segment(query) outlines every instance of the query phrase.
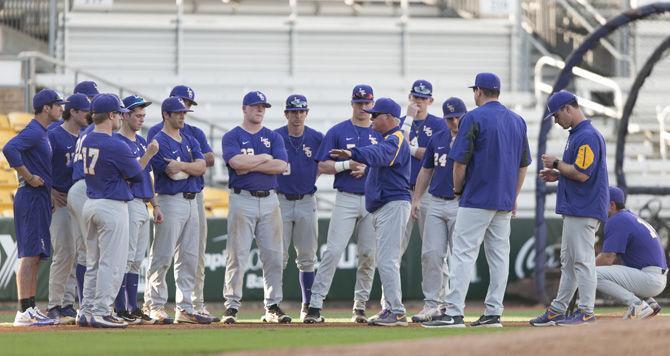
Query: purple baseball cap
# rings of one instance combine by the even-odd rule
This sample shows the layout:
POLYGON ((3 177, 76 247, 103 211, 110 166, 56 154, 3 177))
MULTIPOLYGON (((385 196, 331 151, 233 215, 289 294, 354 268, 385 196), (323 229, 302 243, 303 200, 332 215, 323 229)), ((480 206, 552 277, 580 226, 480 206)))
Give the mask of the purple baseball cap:
POLYGON ((419 79, 415 81, 412 86, 410 94, 415 97, 428 98, 432 98, 433 87, 431 83, 426 80, 419 79))
POLYGON ((67 98, 67 102, 64 109, 66 112, 72 109, 84 111, 91 111, 91 102, 88 97, 84 94, 80 93, 75 93, 67 98))
POLYGON ((103 93, 95 96, 91 104, 93 114, 94 113, 101 113, 116 112, 125 113, 130 111, 124 107, 122 102, 116 94, 108 93, 103 93))
POLYGON ((625 202, 625 194, 622 189, 616 186, 610 186, 609 189, 610 201, 613 202, 620 204, 624 204, 625 202))
POLYGON ((243 101, 243 105, 247 106, 250 105, 258 105, 260 104, 267 108, 269 108, 272 106, 267 101, 266 95, 259 91, 251 91, 244 96, 243 101))
POLYGON ((58 92, 52 89, 46 88, 40 91, 34 95, 33 100, 33 109, 37 110, 42 108, 45 105, 59 104, 61 105, 67 103, 67 101, 63 99, 62 95, 58 92))
POLYGON ((305 96, 298 94, 291 94, 286 100, 285 111, 309 111, 307 100, 305 96))
POLYGON ((192 110, 188 109, 185 104, 183 98, 174 96, 175 97, 169 97, 165 99, 162 103, 161 107, 161 111, 170 113, 173 112, 192 112, 192 110))
POLYGON ((357 103, 361 102, 365 103, 374 102, 374 93, 372 87, 368 85, 364 84, 359 84, 354 87, 352 91, 352 98, 351 103, 357 103))
POLYGON ((565 90, 560 91, 552 94, 549 98, 547 104, 548 111, 548 115, 543 119, 545 120, 549 119, 564 106, 570 103, 578 101, 576 97, 573 93, 565 90))
POLYGON ((467 113, 467 109, 465 104, 460 98, 454 97, 450 97, 444 102, 442 106, 443 112, 443 118, 461 117, 467 113))
POLYGON ((195 101, 195 94, 192 88, 184 85, 176 85, 171 91, 169 96, 174 97, 179 97, 186 100, 190 101, 192 105, 199 105, 195 101))
POLYGON ((481 88, 495 90, 501 91, 501 83, 499 77, 493 73, 484 72, 476 75, 475 82, 474 86, 470 86, 470 88, 481 88))
POLYGON ((146 101, 143 97, 136 95, 132 95, 123 99, 123 103, 125 107, 129 110, 131 110, 135 108, 136 107, 146 107, 152 104, 152 102, 148 101, 146 101))
POLYGON ((389 98, 380 98, 376 100, 374 105, 372 109, 366 109, 363 111, 373 114, 388 114, 396 118, 400 118, 401 109, 399 105, 393 100, 389 98))
POLYGON ((90 98, 94 97, 95 95, 99 94, 99 91, 97 85, 98 84, 93 81, 83 81, 79 83, 74 87, 73 93, 79 93, 84 94, 90 98))

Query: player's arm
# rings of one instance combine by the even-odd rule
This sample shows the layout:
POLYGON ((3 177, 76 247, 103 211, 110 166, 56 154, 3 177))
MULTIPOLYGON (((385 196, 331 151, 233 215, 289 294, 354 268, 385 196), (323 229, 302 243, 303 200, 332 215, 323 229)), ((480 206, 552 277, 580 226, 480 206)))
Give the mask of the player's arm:
POLYGON ((596 257, 596 266, 605 266, 614 265, 617 259, 617 255, 616 253, 606 252, 600 252, 596 257))
POLYGON ((579 171, 573 164, 569 164, 559 160, 556 156, 544 153, 541 157, 543 163, 544 169, 540 172, 541 176, 548 176, 548 178, 555 177, 553 180, 548 179, 545 181, 555 181, 559 175, 571 180, 582 182, 586 182, 590 177, 590 176, 579 171), (553 168, 555 161, 558 161, 555 168, 553 168))
POLYGON ((251 169, 251 171, 256 172, 272 175, 277 174, 281 174, 286 171, 288 158, 283 139, 280 134, 274 133, 271 144, 271 155, 272 159, 262 163, 251 169))
POLYGON ((235 137, 229 137, 230 133, 226 133, 222 139, 222 143, 223 159, 229 167, 238 172, 247 172, 261 164, 272 159, 272 156, 268 154, 259 154, 261 155, 248 154, 244 151, 242 149, 235 137))
POLYGON ((598 137, 594 136, 593 137, 584 139, 582 142, 575 142, 575 145, 578 149, 574 160, 575 164, 569 164, 564 162, 557 157, 546 153, 542 155, 542 161, 545 169, 555 169, 562 177, 579 182, 586 182, 594 172, 598 164, 601 153, 600 144, 598 137))
POLYGON ((191 176, 201 176, 205 174, 206 170, 206 163, 198 142, 194 138, 189 138, 191 145, 191 154, 192 162, 178 162, 174 161, 169 164, 176 164, 175 168, 179 171, 183 172, 191 176))
POLYGON ((17 174, 21 176, 27 184, 33 187, 38 187, 44 185, 44 182, 42 178, 31 173, 24 164, 21 155, 21 153, 32 148, 34 146, 34 142, 37 142, 37 138, 33 139, 27 130, 23 130, 18 134, 7 142, 2 151, 10 166, 16 170, 17 174))
POLYGON ((213 151, 211 147, 208 143, 207 138, 204 132, 199 128, 191 125, 193 136, 199 144, 207 167, 212 167, 215 162, 215 157, 213 151))
POLYGON ((156 154, 159 150, 159 146, 158 142, 154 139, 147 146, 147 148, 143 156, 138 161, 142 169, 145 169, 148 164, 149 164, 151 160, 156 154))
POLYGON ((522 153, 520 159, 520 166, 517 179, 515 194, 515 201, 514 208, 512 214, 514 216, 516 216, 517 204, 518 197, 520 193, 525 180, 526 175, 528 167, 532 161, 530 153, 530 150, 526 134, 524 136, 524 141, 522 153))
POLYGON ((426 149, 423 147, 419 147, 417 145, 412 154, 412 156, 420 160, 424 158, 425 152, 426 149))
POLYGON ((454 160, 453 171, 454 192, 458 195, 462 194, 465 182, 465 178, 467 166, 474 152, 475 141, 479 133, 479 126, 469 114, 463 116, 460 122, 460 127, 448 156, 450 158, 454 160))
POLYGON ((125 180, 131 183, 140 183, 144 180, 143 173, 143 169, 138 161, 131 152, 129 146, 119 140, 115 142, 114 147, 108 146, 110 152, 114 152, 113 161, 114 165, 119 169, 125 180))
POLYGON ((369 166, 374 167, 385 167, 392 166, 400 152, 401 147, 405 137, 401 132, 397 131, 395 133, 390 135, 382 142, 376 145, 371 145, 363 147, 354 147, 350 152, 350 157, 355 161, 364 163, 369 166))

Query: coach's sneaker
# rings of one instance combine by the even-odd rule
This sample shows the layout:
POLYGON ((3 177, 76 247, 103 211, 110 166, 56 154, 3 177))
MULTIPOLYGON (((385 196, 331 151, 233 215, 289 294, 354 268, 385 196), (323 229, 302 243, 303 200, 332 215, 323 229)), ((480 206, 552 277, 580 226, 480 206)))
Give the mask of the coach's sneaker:
POLYGON ((441 314, 439 310, 439 309, 426 306, 424 306, 422 310, 411 318, 412 322, 416 323, 420 323, 430 321, 440 316, 441 314))
POLYGON ((573 326, 591 324, 596 322, 596 315, 592 312, 588 313, 579 309, 572 314, 561 321, 556 322, 556 325, 563 326, 573 326))
POLYGON ((361 309, 354 309, 352 312, 352 319, 351 317, 352 322, 357 323, 361 323, 361 324, 369 322, 365 314, 365 310, 361 309))
POLYGON ((370 325, 370 323, 384 315, 385 315, 390 311, 386 309, 382 309, 382 310, 368 318, 368 322, 370 325))
POLYGON ((471 327, 503 327, 500 316, 496 315, 482 315, 479 319, 471 323, 470 324, 471 327))
POLYGON ((139 320, 141 325, 153 325, 157 324, 158 321, 153 319, 148 315, 143 312, 141 308, 137 308, 131 312, 129 313, 138 320, 139 320))
POLYGON ((422 327, 429 328, 464 328, 465 324, 462 316, 451 316, 443 314, 435 318, 431 321, 426 322, 422 323, 422 327))
POLYGON ((23 312, 17 311, 13 325, 18 327, 21 326, 44 326, 55 325, 56 321, 47 317, 40 313, 37 307, 32 307, 27 309, 23 312))
POLYGON ((661 307, 657 301, 653 298, 650 297, 643 300, 652 308, 653 312, 649 317, 652 317, 656 315, 661 311, 661 307))
POLYGON ((196 313, 190 313, 180 308, 176 308, 175 314, 175 318, 174 323, 176 324, 180 323, 197 324, 209 324, 212 322, 210 318, 200 314, 196 313))
POLYGON ((210 319, 212 323, 213 322, 220 322, 221 320, 220 318, 211 314, 205 306, 204 304, 195 312, 210 319))
POLYGON ((116 316, 117 318, 122 320, 128 324, 129 325, 138 325, 142 323, 142 320, 138 319, 129 312, 127 310, 124 310, 116 312, 116 316))
POLYGON ((266 308, 265 314, 261 317, 261 321, 265 322, 274 323, 291 323, 291 317, 284 313, 281 309, 276 303, 266 308))
POLYGON ((237 322, 237 316, 238 310, 234 308, 227 308, 222 318, 221 317, 221 322, 227 324, 233 324, 237 322))
POLYGON ((128 324, 124 321, 122 319, 118 318, 113 315, 107 315, 105 316, 92 316, 90 320, 90 325, 95 328, 127 328, 128 324))
POLYGON ((645 301, 640 301, 630 305, 628 309, 623 318, 623 319, 627 319, 636 320, 648 318, 652 316, 654 311, 645 301))
POLYGON ((60 311, 61 307, 59 306, 54 306, 56 307, 49 308, 47 311, 46 317, 55 321, 55 325, 59 325, 61 323, 60 316, 61 315, 60 311))
POLYGON ((303 323, 307 324, 311 324, 324 323, 325 319, 320 315, 320 310, 319 308, 315 308, 309 307, 306 315, 303 321, 303 323))
POLYGON ((399 314, 388 312, 373 321, 368 323, 369 325, 378 326, 407 326, 408 324, 405 314, 399 314))
POLYGON ((309 306, 309 304, 302 304, 301 310, 300 313, 300 321, 303 322, 308 312, 309 306))
POLYGON ((173 324, 175 320, 171 318, 167 312, 166 312, 164 307, 159 307, 155 309, 151 309, 150 313, 149 314, 150 318, 156 320, 158 324, 173 324))
POLYGON ((546 309, 545 313, 529 321, 530 325, 537 327, 556 326, 558 322, 560 322, 566 319, 565 313, 560 313, 550 307, 546 309))
POLYGON ((77 316, 77 312, 73 306, 73 305, 70 304, 60 308, 60 318, 59 323, 62 325, 74 325, 76 321, 77 316))

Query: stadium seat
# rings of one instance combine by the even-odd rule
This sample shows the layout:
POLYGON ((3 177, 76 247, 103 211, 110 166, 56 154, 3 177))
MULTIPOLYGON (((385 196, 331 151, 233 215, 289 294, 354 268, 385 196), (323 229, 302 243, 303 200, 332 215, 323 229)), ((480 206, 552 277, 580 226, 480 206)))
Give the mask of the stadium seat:
POLYGON ((11 127, 10 122, 7 116, 3 114, 0 114, 0 129, 7 129, 11 130, 11 127))
POLYGON ((0 188, 0 216, 5 217, 13 217, 13 196, 15 191, 15 187, 13 188, 0 188))
POLYGON ((9 120, 10 125, 13 130, 17 132, 21 130, 33 119, 34 115, 30 113, 24 112, 10 112, 7 116, 9 120))
POLYGON ((9 189, 13 190, 17 189, 18 185, 18 180, 16 174, 13 170, 1 169, 0 170, 0 188, 5 189, 9 189))
POLYGON ((204 195, 205 199, 204 204, 206 210, 221 209, 228 209, 228 192, 222 189, 210 187, 204 187, 204 195))
POLYGON ((5 144, 12 138, 16 135, 16 132, 11 129, 0 129, 0 148, 4 147, 5 144))

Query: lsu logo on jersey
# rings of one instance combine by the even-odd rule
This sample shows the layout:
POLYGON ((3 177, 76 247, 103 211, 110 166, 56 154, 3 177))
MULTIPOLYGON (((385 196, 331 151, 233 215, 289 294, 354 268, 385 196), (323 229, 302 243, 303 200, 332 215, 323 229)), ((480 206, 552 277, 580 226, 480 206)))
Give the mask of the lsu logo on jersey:
POLYGON ((312 152, 311 147, 307 146, 304 143, 303 145, 303 151, 305 155, 309 158, 313 157, 312 156, 312 152))
POLYGON ((424 132, 426 136, 431 137, 433 132, 431 127, 424 126, 423 128, 423 132, 424 132))
POLYGON ((575 163, 578 167, 582 169, 586 169, 590 167, 593 163, 594 159, 594 154, 592 150, 588 144, 583 144, 585 145, 580 146, 578 150, 577 157, 575 163))
POLYGON ((271 147, 271 143, 269 139, 264 137, 262 137, 260 138, 261 142, 265 145, 265 147, 269 148, 271 147))
POLYGON ((371 134, 369 134, 369 140, 371 143, 372 144, 376 144, 378 143, 375 137, 371 134))

